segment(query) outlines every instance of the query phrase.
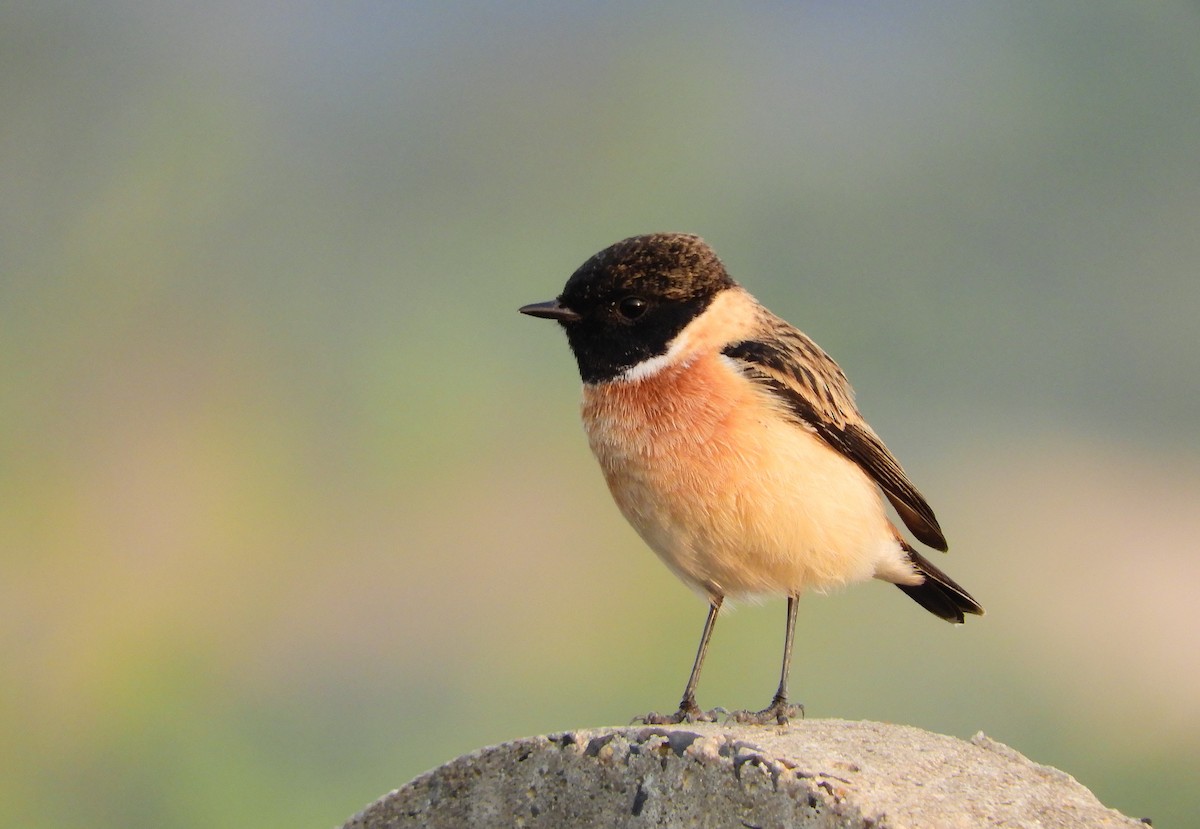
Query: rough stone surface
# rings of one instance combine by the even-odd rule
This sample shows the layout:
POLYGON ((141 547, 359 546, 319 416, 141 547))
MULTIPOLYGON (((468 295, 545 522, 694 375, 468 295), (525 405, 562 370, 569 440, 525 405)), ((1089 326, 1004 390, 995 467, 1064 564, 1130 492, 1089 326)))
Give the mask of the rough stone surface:
POLYGON ((1034 763, 1015 751, 980 734, 969 742, 904 726, 835 720, 808 720, 784 728, 731 725, 642 726, 573 731, 518 740, 467 754, 416 778, 351 818, 342 829, 397 829, 405 827, 728 827, 823 829, 913 829, 975 827, 1137 827, 1146 825, 1104 807, 1089 791, 1064 772, 1034 763))

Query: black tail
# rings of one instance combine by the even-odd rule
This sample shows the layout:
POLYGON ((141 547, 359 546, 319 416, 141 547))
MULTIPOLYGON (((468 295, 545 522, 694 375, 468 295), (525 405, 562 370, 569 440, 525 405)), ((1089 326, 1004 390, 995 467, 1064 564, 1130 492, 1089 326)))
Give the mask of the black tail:
POLYGON ((903 546, 917 571, 926 577, 924 582, 917 585, 896 585, 921 606, 938 617, 954 623, 963 623, 965 613, 984 615, 984 610, 972 596, 945 574, 919 554, 906 543, 902 541, 903 546))

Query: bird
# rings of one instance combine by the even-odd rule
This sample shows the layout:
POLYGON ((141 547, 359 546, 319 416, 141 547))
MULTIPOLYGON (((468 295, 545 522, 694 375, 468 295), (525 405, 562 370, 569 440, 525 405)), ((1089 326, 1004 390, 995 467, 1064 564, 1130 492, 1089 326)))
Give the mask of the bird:
POLYGON ((741 723, 784 725, 805 711, 789 701, 788 686, 799 596, 873 578, 892 583, 936 617, 961 625, 965 614, 983 615, 984 609, 971 595, 916 550, 886 514, 885 497, 916 541, 941 552, 949 548, 933 510, 859 411, 852 388, 840 366, 808 336, 767 309, 730 276, 712 248, 700 236, 684 233, 654 233, 626 238, 592 255, 569 277, 557 299, 521 306, 521 314, 557 321, 564 330, 583 384, 581 415, 587 438, 617 507, 637 533, 677 577, 708 601, 708 610, 696 656, 677 712, 636 718, 649 724, 714 721, 720 712, 741 723), (760 711, 702 710, 695 693, 716 620, 725 600, 788 598, 785 640, 779 686, 769 705, 760 711))

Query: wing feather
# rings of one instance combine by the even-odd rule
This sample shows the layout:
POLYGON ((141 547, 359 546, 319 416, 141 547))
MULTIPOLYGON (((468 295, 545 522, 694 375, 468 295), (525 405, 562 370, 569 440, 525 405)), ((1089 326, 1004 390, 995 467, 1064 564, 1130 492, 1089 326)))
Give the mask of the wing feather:
POLYGON ((808 337, 772 314, 761 330, 769 330, 770 336, 733 343, 722 350, 745 375, 782 401, 787 411, 834 449, 857 464, 878 484, 910 531, 923 543, 944 552, 948 545, 931 507, 909 479, 896 459, 858 412, 849 383, 837 363, 808 337))

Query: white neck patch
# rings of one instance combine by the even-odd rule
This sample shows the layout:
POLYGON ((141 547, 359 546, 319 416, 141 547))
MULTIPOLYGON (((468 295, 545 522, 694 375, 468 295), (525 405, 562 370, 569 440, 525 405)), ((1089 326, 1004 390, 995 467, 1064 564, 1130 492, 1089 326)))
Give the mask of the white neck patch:
POLYGON ((669 367, 685 365, 690 362, 701 352, 709 348, 718 349, 728 341, 740 338, 753 329, 760 305, 741 288, 733 288, 717 294, 708 308, 688 323, 669 343, 664 353, 646 359, 626 369, 613 380, 634 383, 656 376, 669 367))
POLYGON ((681 356, 689 344, 688 330, 686 326, 669 344, 666 352, 646 359, 628 368, 618 376, 619 380, 627 382, 635 382, 647 379, 658 374, 669 366, 680 361, 681 356))
POLYGON ((630 382, 635 382, 647 379, 659 373, 673 361, 673 356, 669 349, 666 353, 646 359, 623 371, 618 377, 619 381, 630 382))

